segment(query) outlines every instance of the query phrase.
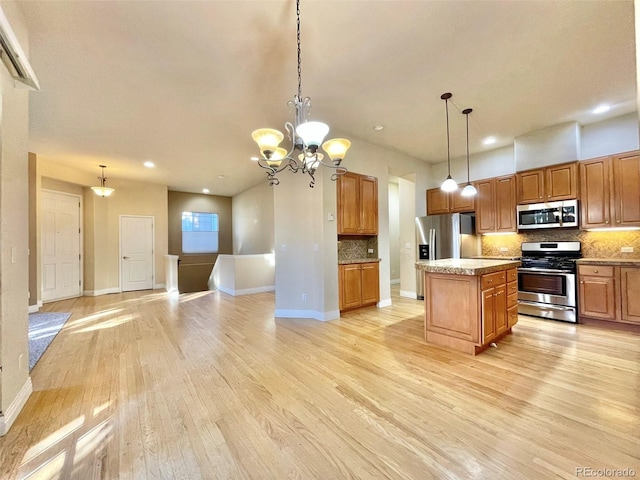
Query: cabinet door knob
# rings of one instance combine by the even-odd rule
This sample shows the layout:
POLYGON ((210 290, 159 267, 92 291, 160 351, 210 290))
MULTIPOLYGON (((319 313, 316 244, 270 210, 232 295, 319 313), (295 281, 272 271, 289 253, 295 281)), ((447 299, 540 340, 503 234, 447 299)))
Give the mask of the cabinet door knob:
POLYGON ((584 284, 584 281, 580 281, 581 284, 584 284))
POLYGON ((598 269, 594 269, 593 271, 594 273, 598 273, 598 269))

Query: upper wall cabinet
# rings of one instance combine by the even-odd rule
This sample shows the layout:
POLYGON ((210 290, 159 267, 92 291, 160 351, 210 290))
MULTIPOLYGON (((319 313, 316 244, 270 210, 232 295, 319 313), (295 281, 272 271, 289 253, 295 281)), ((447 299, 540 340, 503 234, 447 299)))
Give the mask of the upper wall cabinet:
POLYGON ((462 197, 461 192, 465 185, 459 185, 459 188, 454 192, 448 193, 443 191, 439 188, 429 189, 426 193, 426 203, 427 215, 454 213, 473 212, 475 209, 475 197, 462 197))
POLYGON ((479 234, 499 232, 517 232, 516 215, 516 188, 514 175, 500 177, 491 178, 474 182, 478 192, 476 203, 476 232, 479 234))
POLYGON ((517 204, 523 204, 538 203, 574 199, 578 197, 578 162, 572 162, 570 163, 555 165, 539 169, 530 170, 516 173, 517 191, 517 204))
POLYGON ((593 159, 580 162, 581 214, 581 228, 640 227, 640 159, 636 151, 621 154, 593 159))
POLYGON ((337 179, 338 234, 351 235, 378 235, 378 201, 377 178, 369 176, 348 172, 337 179))

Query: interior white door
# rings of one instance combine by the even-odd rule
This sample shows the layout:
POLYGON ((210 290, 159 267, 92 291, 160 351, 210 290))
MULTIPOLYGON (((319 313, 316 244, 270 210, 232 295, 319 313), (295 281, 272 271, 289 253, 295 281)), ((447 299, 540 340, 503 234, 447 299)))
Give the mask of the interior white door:
POLYGON ((154 254, 153 250, 154 240, 153 232, 154 226, 154 217, 134 216, 120 216, 121 245, 121 291, 128 291, 153 289, 154 281, 154 254))
POLYGON ((80 196, 56 192, 47 192, 43 191, 41 196, 42 254, 42 301, 50 301, 81 296, 80 272, 81 268, 80 259, 81 236, 80 229, 80 196))

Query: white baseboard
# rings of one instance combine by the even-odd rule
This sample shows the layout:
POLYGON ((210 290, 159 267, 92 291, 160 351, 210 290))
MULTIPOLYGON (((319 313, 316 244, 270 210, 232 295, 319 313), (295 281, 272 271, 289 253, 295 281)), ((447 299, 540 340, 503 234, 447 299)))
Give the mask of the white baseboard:
POLYGON ((163 283, 159 284, 155 284, 153 288, 156 289, 165 289, 165 284, 163 283))
POLYGON ((233 296, 238 296, 259 293, 267 292, 271 291, 275 291, 275 285, 270 285, 268 286, 256 287, 252 288, 235 290, 224 287, 218 286, 217 288, 218 290, 233 296))
POLYGON ((0 436, 4 436, 9 430, 20 412, 28 400, 33 390, 32 382, 29 376, 27 380, 7 409, 0 417, 0 436))
POLYGON ((388 299, 384 299, 379 302, 378 301, 377 307, 379 308, 383 308, 388 307, 392 305, 392 301, 389 297, 388 299))
POLYGON ((403 290, 400 290, 400 296, 410 298, 417 299, 417 293, 415 292, 403 290))
POLYGON ((309 310, 278 309, 275 309, 275 317, 284 318, 290 318, 313 319, 323 321, 327 321, 334 320, 340 318, 340 314, 339 310, 324 312, 309 310))
POLYGON ((121 291, 119 287, 115 287, 117 288, 102 289, 98 290, 85 290, 83 293, 84 296, 99 296, 109 294, 117 293, 121 293, 121 291))
POLYGON ((400 284, 400 280, 401 281, 398 277, 398 279, 393 279, 390 281, 391 285, 400 284))
POLYGON ((38 312, 40 307, 36 304, 37 305, 30 305, 28 309, 28 313, 34 313, 38 312))

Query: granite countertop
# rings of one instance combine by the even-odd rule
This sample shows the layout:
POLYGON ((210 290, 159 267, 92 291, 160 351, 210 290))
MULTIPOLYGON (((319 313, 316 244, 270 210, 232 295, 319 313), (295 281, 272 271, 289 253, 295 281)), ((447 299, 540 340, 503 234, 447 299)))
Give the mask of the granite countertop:
POLYGON ((420 261, 415 263, 416 269, 420 269, 430 273, 438 273, 467 275, 481 275, 506 270, 520 266, 521 261, 482 259, 440 259, 442 260, 420 261))
POLYGON ((368 263, 379 262, 382 260, 379 258, 360 258, 358 259, 352 259, 338 260, 338 264, 341 265, 347 264, 364 263, 368 263))
POLYGON ((576 264, 602 265, 627 266, 640 266, 640 259, 626 258, 583 258, 576 260, 576 264))

